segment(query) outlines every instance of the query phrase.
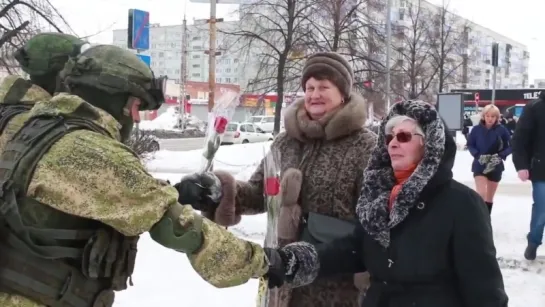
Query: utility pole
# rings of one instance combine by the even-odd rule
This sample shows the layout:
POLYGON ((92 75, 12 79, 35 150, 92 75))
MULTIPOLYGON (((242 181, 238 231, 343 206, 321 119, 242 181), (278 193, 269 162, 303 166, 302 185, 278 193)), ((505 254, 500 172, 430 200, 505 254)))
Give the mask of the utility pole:
POLYGON ((493 43, 492 46, 492 59, 493 73, 492 80, 493 84, 492 89, 492 93, 491 104, 495 105, 496 88, 497 70, 499 62, 499 44, 497 43, 493 43))
POLYGON ((209 86, 208 107, 209 114, 213 111, 215 95, 216 79, 215 75, 216 67, 216 56, 221 55, 221 52, 216 52, 217 28, 217 22, 222 22, 224 18, 216 18, 216 12, 217 0, 210 0, 210 19, 208 20, 209 24, 209 50, 204 52, 209 55, 209 86))
POLYGON ((187 81, 187 49, 188 39, 187 22, 185 12, 184 13, 184 17, 182 27, 182 32, 181 55, 180 77, 179 96, 180 118, 181 130, 185 129, 185 105, 186 89, 185 89, 187 81))
POLYGON ((385 111, 387 114, 391 105, 391 62, 392 28, 391 16, 392 14, 392 0, 388 0, 387 5, 386 28, 387 35, 386 42, 386 96, 387 108, 385 111))

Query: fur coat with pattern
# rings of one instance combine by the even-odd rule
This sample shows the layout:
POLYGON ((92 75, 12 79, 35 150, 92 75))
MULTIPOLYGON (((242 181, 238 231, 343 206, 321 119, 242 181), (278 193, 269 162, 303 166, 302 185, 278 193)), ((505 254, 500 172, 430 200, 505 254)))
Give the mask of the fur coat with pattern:
MULTIPOLYGON (((376 142, 376 135, 364 127, 367 116, 367 107, 363 97, 354 92, 350 99, 337 110, 318 121, 310 119, 304 108, 304 100, 297 101, 286 110, 284 119, 286 131, 279 134, 272 143, 270 150, 280 152, 281 183, 283 200, 279 223, 279 243, 284 245, 298 240, 299 232, 298 222, 301 212, 312 212, 352 221, 356 216, 356 207, 363 175, 370 153, 376 142)), ((357 307, 359 294, 367 288, 368 280, 366 273, 355 276, 348 275, 316 281, 311 285, 287 291, 280 290, 280 302, 274 302, 274 307, 357 307)), ((266 211, 263 195, 263 161, 248 181, 236 181, 230 174, 220 171, 215 171, 222 184, 223 198, 212 219, 223 226, 231 226, 239 223, 241 215, 261 214, 266 211)))

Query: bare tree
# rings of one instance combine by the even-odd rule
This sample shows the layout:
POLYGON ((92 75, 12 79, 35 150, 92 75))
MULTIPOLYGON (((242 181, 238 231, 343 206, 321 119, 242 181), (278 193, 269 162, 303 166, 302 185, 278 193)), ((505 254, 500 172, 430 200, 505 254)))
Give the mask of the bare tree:
POLYGON ((423 0, 415 0, 407 4, 407 7, 399 12, 400 16, 401 24, 395 24, 393 28, 393 32, 396 39, 394 43, 395 47, 394 53, 397 57, 392 70, 392 91, 401 98, 407 99, 414 99, 426 94, 434 80, 438 69, 431 64, 432 56, 432 47, 428 40, 429 28, 433 26, 430 20, 431 13, 423 4, 423 0))
POLYGON ((278 97, 275 109, 275 117, 274 132, 278 134, 280 127, 280 118, 284 95, 288 88, 295 89, 299 86, 298 82, 300 75, 302 61, 307 53, 306 44, 308 37, 312 32, 310 13, 312 12, 312 7, 317 4, 315 0, 258 0, 249 4, 241 5, 239 13, 240 19, 240 24, 236 30, 224 31, 225 34, 236 37, 240 44, 240 52, 246 51, 246 58, 251 60, 259 68, 251 75, 256 75, 248 83, 247 89, 264 93, 271 90, 275 90, 278 97))
POLYGON ((1 33, 0 38, 0 67, 4 69, 9 73, 13 73, 17 70, 17 66, 12 56, 13 52, 24 44, 31 36, 42 31, 49 31, 74 33, 66 21, 49 0, 0 0, 0 29, 1 33))
POLYGON ((452 85, 462 83, 463 79, 462 65, 464 65, 464 56, 468 56, 467 32, 468 26, 463 19, 449 11, 448 3, 436 9, 438 10, 432 14, 431 18, 432 26, 428 28, 428 37, 431 47, 430 51, 431 65, 437 71, 436 80, 438 92, 442 92, 452 85))
POLYGON ((381 5, 379 0, 318 0, 318 3, 314 7, 311 15, 313 20, 312 26, 313 34, 307 37, 309 47, 313 52, 326 51, 332 51, 337 52, 345 56, 351 63, 354 69, 355 75, 358 80, 357 84, 361 84, 363 80, 370 79, 373 73, 382 73, 385 67, 382 61, 375 56, 378 53, 377 42, 381 40, 378 34, 382 25, 373 20, 370 15, 370 9, 374 9, 381 5))
POLYGON ((314 21, 312 25, 313 35, 308 37, 309 43, 312 43, 312 51, 325 51, 346 52, 350 50, 349 45, 356 45, 351 42, 351 38, 361 39, 358 32, 363 24, 362 20, 358 18, 365 4, 369 0, 318 0, 315 5, 311 10, 311 15, 314 21))

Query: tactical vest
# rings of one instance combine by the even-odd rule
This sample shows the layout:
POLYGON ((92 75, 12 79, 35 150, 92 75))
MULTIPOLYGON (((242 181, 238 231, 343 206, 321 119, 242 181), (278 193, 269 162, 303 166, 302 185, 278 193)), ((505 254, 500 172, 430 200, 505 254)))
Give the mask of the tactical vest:
POLYGON ((105 134, 105 130, 88 119, 74 117, 52 116, 31 117, 6 145, 0 160, 0 292, 23 296, 45 306, 58 307, 113 307, 114 292, 126 289, 134 268, 138 237, 126 237, 110 227, 96 221, 68 215, 27 196, 27 191, 35 169, 42 156, 61 138, 70 132, 83 129, 105 134), (63 217, 61 224, 68 229, 50 228, 30 223, 22 216, 20 208, 42 208, 56 211, 55 215, 63 217))

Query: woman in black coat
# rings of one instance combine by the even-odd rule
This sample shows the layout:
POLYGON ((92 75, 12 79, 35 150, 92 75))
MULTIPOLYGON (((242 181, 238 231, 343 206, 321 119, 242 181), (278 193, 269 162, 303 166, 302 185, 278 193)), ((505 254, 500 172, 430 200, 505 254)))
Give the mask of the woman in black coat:
POLYGON ((303 242, 294 243, 279 249, 265 249, 271 264, 268 275, 270 287, 276 287, 286 282, 296 287, 311 283, 318 277, 368 271, 371 277, 371 285, 362 303, 362 307, 505 307, 508 303, 501 272, 497 261, 489 215, 481 197, 471 189, 453 179, 452 171, 457 146, 434 107, 424 102, 406 101, 395 105, 382 123, 377 144, 365 172, 362 192, 358 203, 357 212, 361 223, 351 236, 315 247, 303 242))

